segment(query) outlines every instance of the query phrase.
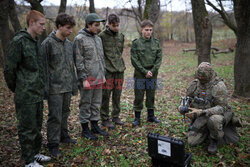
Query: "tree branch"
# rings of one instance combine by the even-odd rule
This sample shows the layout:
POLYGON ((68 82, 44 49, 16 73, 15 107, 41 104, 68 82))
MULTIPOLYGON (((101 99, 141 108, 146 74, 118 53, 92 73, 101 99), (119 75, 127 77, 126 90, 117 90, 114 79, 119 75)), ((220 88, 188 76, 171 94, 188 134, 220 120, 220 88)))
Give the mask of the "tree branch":
POLYGON ((231 19, 230 18, 228 15, 228 14, 225 10, 221 1, 222 0, 219 0, 217 1, 219 6, 220 6, 221 9, 217 8, 213 3, 212 4, 210 0, 206 0, 207 4, 212 7, 215 11, 219 13, 222 18, 224 22, 229 28, 233 30, 236 35, 237 31, 237 26, 235 22, 231 19))

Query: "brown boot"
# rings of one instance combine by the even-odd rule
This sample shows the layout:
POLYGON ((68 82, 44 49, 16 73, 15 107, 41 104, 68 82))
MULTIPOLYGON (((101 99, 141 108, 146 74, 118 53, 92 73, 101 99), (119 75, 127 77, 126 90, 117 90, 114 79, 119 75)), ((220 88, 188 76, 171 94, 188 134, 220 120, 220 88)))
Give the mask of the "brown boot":
POLYGON ((109 128, 110 129, 114 129, 115 127, 112 123, 111 121, 107 120, 103 120, 102 122, 102 126, 105 127, 109 128))
POLYGON ((117 125, 123 125, 124 124, 119 117, 116 117, 111 120, 117 125))

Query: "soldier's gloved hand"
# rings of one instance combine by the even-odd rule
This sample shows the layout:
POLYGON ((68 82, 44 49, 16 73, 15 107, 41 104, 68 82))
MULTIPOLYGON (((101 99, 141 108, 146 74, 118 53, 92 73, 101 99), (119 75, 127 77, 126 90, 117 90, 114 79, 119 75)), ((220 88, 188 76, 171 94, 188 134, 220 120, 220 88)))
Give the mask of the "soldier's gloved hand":
POLYGON ((193 111, 188 113, 187 112, 186 116, 191 119, 195 119, 200 116, 204 114, 204 113, 201 109, 189 108, 189 109, 193 111))

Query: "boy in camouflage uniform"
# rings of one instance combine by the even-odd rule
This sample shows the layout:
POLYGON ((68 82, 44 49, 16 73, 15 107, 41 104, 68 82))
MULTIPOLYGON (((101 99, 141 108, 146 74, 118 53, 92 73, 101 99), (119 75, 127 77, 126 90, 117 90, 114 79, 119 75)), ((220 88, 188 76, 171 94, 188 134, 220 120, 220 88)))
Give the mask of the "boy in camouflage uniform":
POLYGON ((119 32, 119 25, 120 21, 119 17, 115 14, 110 14, 108 17, 108 25, 104 31, 99 35, 102 40, 103 47, 104 51, 104 57, 106 68, 106 72, 105 77, 107 81, 104 86, 103 91, 102 103, 101 108, 101 113, 102 125, 109 128, 114 128, 114 126, 109 120, 109 103, 111 92, 112 94, 112 106, 113 110, 111 116, 112 116, 112 120, 115 124, 119 125, 123 125, 123 123, 119 117, 120 109, 120 99, 122 90, 122 86, 124 79, 124 74, 125 66, 124 61, 122 57, 123 48, 124 44, 124 35, 119 32))
POLYGON ((136 126, 140 125, 140 119, 141 111, 143 108, 144 94, 146 91, 146 104, 148 115, 147 122, 153 122, 157 123, 161 122, 154 116, 154 111, 155 91, 157 88, 157 80, 158 70, 160 67, 162 59, 162 52, 159 41, 152 37, 153 28, 153 24, 150 20, 146 20, 141 23, 141 31, 142 35, 140 38, 136 39, 132 42, 131 53, 131 62, 135 69, 134 73, 135 83, 135 87, 134 91, 135 95, 134 105, 133 109, 135 113, 135 118, 131 125, 136 126))
POLYGON ((44 15, 37 11, 32 10, 27 14, 26 19, 27 24, 29 28, 19 31, 10 43, 4 64, 4 76, 7 84, 10 90, 16 94, 14 98, 18 123, 18 130, 19 142, 21 146, 22 158, 25 162, 25 167, 39 167, 43 166, 36 161, 49 161, 50 157, 39 154, 41 148, 42 140, 41 127, 42 129, 43 114, 44 84, 45 79, 44 72, 44 60, 41 54, 41 45, 39 40, 37 37, 42 34, 45 29, 45 19, 44 15))
POLYGON ((100 116, 100 107, 102 99, 102 84, 105 83, 105 75, 104 77, 105 70, 105 66, 103 48, 101 39, 96 35, 100 30, 100 22, 103 22, 104 20, 99 18, 99 16, 95 13, 91 13, 85 18, 86 28, 82 29, 76 37, 75 37, 73 49, 75 62, 77 71, 78 81, 79 88, 81 97, 79 106, 80 110, 79 118, 82 127, 82 131, 81 136, 93 140, 98 139, 92 133, 97 133, 106 136, 109 134, 104 131, 102 131, 98 125, 98 121, 100 116), (90 131, 88 125, 91 121, 91 128, 92 134, 90 131))
POLYGON ((187 113, 186 116, 192 120, 188 133, 188 143, 192 146, 198 145, 202 143, 209 136, 210 143, 208 147, 208 152, 214 155, 217 151, 217 145, 219 141, 223 143, 234 143, 238 142, 239 138, 236 132, 235 125, 239 124, 239 120, 235 117, 233 112, 228 103, 227 99, 228 95, 226 87, 222 79, 218 77, 216 72, 212 69, 210 63, 202 62, 198 67, 196 74, 195 73, 196 78, 191 84, 187 91, 186 96, 188 96, 192 99, 199 98, 203 100, 192 100, 190 105, 192 112, 187 113))
POLYGON ((67 120, 70 114, 70 103, 72 94, 76 95, 77 93, 76 75, 74 67, 73 54, 73 48, 72 43, 66 38, 72 33, 72 29, 75 24, 73 17, 68 15, 64 13, 62 13, 57 16, 56 21, 56 26, 57 30, 52 31, 48 37, 43 41, 42 46, 42 54, 46 60, 45 64, 46 70, 46 89, 48 96, 48 105, 49 111, 47 125, 47 132, 48 146, 50 154, 55 157, 59 156, 60 157, 62 156, 60 151, 58 147, 60 142, 63 143, 74 143, 75 145, 76 141, 71 139, 68 133, 67 120))

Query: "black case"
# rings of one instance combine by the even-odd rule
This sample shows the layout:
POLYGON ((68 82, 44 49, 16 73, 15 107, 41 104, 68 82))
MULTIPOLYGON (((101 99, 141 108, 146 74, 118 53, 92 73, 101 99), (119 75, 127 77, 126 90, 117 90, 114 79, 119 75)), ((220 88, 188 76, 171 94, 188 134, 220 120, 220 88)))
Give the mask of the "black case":
POLYGON ((185 150, 184 142, 181 140, 176 139, 158 135, 160 134, 156 134, 149 132, 147 138, 148 136, 148 149, 149 155, 152 159, 153 166, 168 167, 184 167, 189 166, 190 161, 192 156, 190 153, 186 153, 185 150), (158 150, 159 146, 161 150, 158 150), (163 146, 161 148, 161 145, 165 145, 163 146), (165 149, 163 148, 167 148, 167 150, 165 149))

